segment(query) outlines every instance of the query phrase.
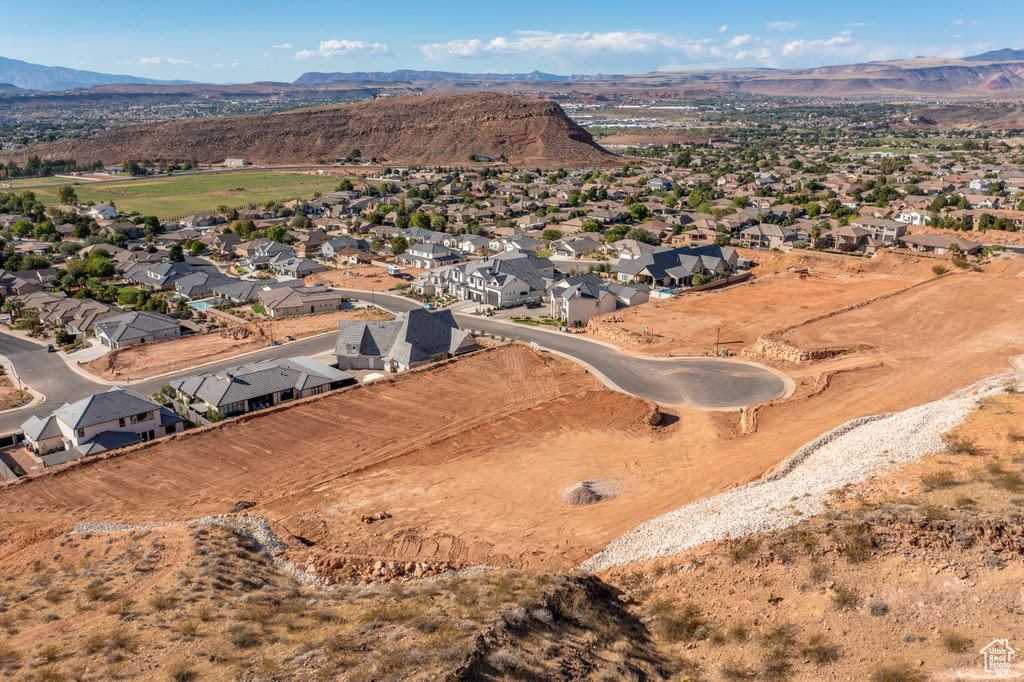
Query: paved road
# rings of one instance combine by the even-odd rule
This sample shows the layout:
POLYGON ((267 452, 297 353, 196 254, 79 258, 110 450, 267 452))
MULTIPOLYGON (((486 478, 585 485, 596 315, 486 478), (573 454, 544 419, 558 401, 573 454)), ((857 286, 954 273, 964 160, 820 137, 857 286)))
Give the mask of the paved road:
MULTIPOLYGON (((598 377, 619 390, 664 404, 714 408, 732 408, 785 396, 787 384, 779 373, 757 364, 713 358, 651 359, 628 355, 611 346, 582 337, 478 316, 454 313, 462 327, 538 345, 583 363, 598 377)), ((15 430, 30 414, 47 415, 56 407, 108 389, 108 385, 93 381, 72 370, 55 354, 45 352, 42 346, 0 332, 0 354, 7 356, 24 383, 48 397, 45 403, 0 416, 0 434, 15 430)), ((333 350, 336 336, 329 334, 305 339, 202 367, 202 371, 216 371, 246 362, 276 357, 311 356, 333 350)), ((394 295, 348 290, 346 295, 401 312, 420 307, 418 302, 394 295)), ((131 383, 131 387, 147 396, 172 380, 195 373, 195 368, 159 378, 131 383)))
MULTIPOLYGON (((584 363, 605 380, 621 391, 650 399, 663 404, 684 404, 706 408, 722 408, 737 407, 780 397, 786 393, 787 386, 781 375, 763 366, 736 360, 712 358, 649 359, 628 355, 611 346, 582 337, 480 316, 454 313, 460 326, 526 342, 533 342, 544 348, 570 357, 584 363)), ((419 307, 418 303, 401 297, 349 290, 347 295, 401 311, 419 307)))

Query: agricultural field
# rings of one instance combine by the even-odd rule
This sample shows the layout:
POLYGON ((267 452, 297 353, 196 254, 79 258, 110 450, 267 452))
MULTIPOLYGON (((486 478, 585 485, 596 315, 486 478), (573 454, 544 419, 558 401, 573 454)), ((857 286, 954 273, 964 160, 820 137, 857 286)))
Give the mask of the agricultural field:
MULTIPOLYGON (((250 204, 310 197, 317 191, 328 193, 337 187, 340 178, 269 171, 223 173, 153 178, 76 185, 76 192, 81 202, 112 203, 122 210, 135 211, 145 215, 155 215, 163 219, 172 219, 196 213, 213 212, 217 206, 225 205, 234 208, 244 208, 250 204)), ((57 185, 32 189, 44 203, 57 203, 56 194, 57 185)))

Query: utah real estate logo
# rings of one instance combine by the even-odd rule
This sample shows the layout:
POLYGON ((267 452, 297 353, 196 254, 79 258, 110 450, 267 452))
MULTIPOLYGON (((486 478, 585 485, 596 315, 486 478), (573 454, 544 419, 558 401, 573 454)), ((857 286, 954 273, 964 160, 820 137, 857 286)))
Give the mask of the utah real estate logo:
POLYGON ((998 639, 993 641, 980 651, 983 657, 984 663, 984 670, 986 674, 1007 675, 1011 675, 1011 661, 1016 652, 1010 646, 1007 639, 998 639))

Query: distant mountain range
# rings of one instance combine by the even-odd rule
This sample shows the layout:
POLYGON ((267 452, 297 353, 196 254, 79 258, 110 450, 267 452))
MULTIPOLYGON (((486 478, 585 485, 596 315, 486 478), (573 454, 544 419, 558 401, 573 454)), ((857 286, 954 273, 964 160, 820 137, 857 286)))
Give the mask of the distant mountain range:
POLYGON ((337 72, 331 73, 307 72, 294 81, 293 85, 323 85, 336 82, 396 82, 434 80, 475 80, 513 82, 566 82, 574 78, 535 71, 525 74, 507 74, 497 73, 477 74, 414 70, 399 70, 388 72, 337 72))
POLYGON ((166 81, 72 69, 58 66, 46 66, 8 58, 0 57, 0 83, 11 84, 23 89, 46 91, 56 91, 82 87, 86 88, 98 85, 128 83, 134 84, 177 85, 192 83, 190 81, 180 80, 166 81))
POLYGON ((176 93, 193 97, 236 94, 289 93, 297 97, 308 96, 313 89, 344 91, 354 98, 377 95, 456 94, 485 91, 536 97, 569 94, 597 99, 627 93, 653 98, 698 96, 719 93, 743 93, 790 96, 925 95, 976 97, 1010 97, 1024 94, 1024 51, 1005 48, 961 59, 929 58, 793 69, 752 68, 655 72, 629 75, 558 75, 536 71, 529 73, 464 73, 417 70, 400 70, 389 72, 306 72, 292 83, 204 84, 181 80, 165 81, 39 65, 0 57, 0 85, 0 93, 8 97, 28 94, 14 90, 10 86, 38 91, 57 91, 75 88, 88 89, 82 96, 99 97, 119 93, 152 96, 176 93))
POLYGON ((981 54, 963 58, 964 61, 986 61, 990 62, 1001 61, 1024 61, 1024 49, 1017 50, 1005 48, 1003 49, 986 52, 981 54))

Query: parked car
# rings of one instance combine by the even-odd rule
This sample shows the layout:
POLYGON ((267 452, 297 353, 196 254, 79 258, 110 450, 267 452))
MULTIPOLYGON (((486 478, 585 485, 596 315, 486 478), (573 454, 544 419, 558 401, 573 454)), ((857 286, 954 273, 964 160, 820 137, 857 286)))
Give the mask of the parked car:
POLYGON ((294 341, 295 339, 293 336, 287 335, 285 338, 286 341, 294 341))
POLYGON ((432 310, 434 309, 434 305, 431 303, 428 303, 424 304, 423 308, 428 310, 432 310))
POLYGON ((539 301, 533 300, 526 303, 526 308, 532 309, 539 308, 543 305, 539 301))
POLYGON ((56 348, 51 344, 47 344, 45 347, 45 351, 49 353, 50 352, 55 352, 56 348))

